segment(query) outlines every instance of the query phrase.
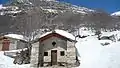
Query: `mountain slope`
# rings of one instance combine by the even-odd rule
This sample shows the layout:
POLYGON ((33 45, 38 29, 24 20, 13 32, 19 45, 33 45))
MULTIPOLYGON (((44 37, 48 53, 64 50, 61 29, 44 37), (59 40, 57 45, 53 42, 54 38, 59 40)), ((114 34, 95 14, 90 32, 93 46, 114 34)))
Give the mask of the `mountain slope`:
MULTIPOLYGON (((21 33, 25 31, 32 32, 34 29, 47 28, 45 27, 50 28, 54 27, 53 24, 54 23, 56 28, 62 28, 60 27, 68 29, 67 27, 72 27, 71 24, 76 21, 79 25, 80 20, 79 18, 80 18, 87 14, 92 13, 90 12, 94 12, 95 11, 84 7, 80 7, 66 3, 50 0, 11 0, 10 2, 3 6, 5 7, 1 9, 0 12, 1 15, 7 17, 12 17, 7 19, 9 19, 7 23, 11 24, 8 28, 7 26, 6 28, 7 24, 3 27, 6 29, 8 29, 8 31, 4 31, 7 32, 9 31, 9 29, 15 30, 15 32, 21 33), (68 22, 74 15, 74 17, 76 16, 78 17, 77 19, 75 18, 73 18, 71 23, 68 23, 68 22), (35 25, 35 27, 31 28, 30 29, 31 25, 35 25), (9 23, 9 21, 12 21, 12 23, 9 23), (29 24, 29 28, 28 26, 29 24)), ((3 23, 3 21, 0 22, 3 23)), ((2 20, 1 18, 0 20, 2 20)))
MULTIPOLYGON (((114 24, 109 24, 112 23, 115 21, 109 14, 108 14, 104 12, 98 11, 83 7, 77 6, 67 3, 57 1, 53 0, 10 0, 12 1, 3 6, 7 7, 5 9, 1 9, 0 12, 1 15, 8 17, 8 16, 12 18, 8 18, 10 19, 7 23, 12 24, 8 27, 5 26, 3 27, 7 29, 9 30, 7 31, 4 32, 12 32, 8 29, 14 29, 15 30, 14 32, 22 34, 32 34, 32 32, 41 29, 51 29, 49 30, 56 29, 61 29, 68 30, 70 32, 77 30, 77 28, 83 27, 84 26, 89 28, 90 29, 92 28, 96 30, 97 29, 102 29, 100 28, 106 29, 113 28, 114 26, 114 24), (9 21, 13 21, 11 22, 13 23, 9 23, 9 21)), ((1 22, 3 23, 2 20, 1 22)))
POLYGON ((111 14, 113 16, 120 16, 120 11, 118 11, 111 14))

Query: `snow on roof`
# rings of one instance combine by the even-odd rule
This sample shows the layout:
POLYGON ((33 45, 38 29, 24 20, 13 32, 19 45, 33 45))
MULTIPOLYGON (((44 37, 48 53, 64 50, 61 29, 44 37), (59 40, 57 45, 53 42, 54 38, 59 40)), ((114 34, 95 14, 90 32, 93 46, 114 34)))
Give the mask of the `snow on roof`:
MULTIPOLYGON (((75 36, 74 36, 70 33, 67 32, 67 31, 56 29, 55 32, 56 33, 69 39, 74 40, 75 40, 75 36)), ((37 38, 41 38, 47 35, 52 33, 52 31, 51 31, 49 32, 48 32, 40 36, 37 36, 37 38)))
POLYGON ((21 40, 27 41, 27 37, 26 39, 23 35, 13 34, 8 34, 3 36, 8 37, 21 40))

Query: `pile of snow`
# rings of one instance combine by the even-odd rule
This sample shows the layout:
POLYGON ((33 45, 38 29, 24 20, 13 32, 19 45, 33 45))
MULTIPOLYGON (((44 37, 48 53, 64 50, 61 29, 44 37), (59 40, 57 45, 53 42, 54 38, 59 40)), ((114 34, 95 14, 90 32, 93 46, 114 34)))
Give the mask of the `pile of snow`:
POLYGON ((110 15, 114 16, 120 16, 120 11, 116 12, 115 12, 110 15))
POLYGON ((8 66, 14 64, 12 63, 13 59, 8 57, 4 55, 4 52, 0 52, 0 68, 5 68, 10 67, 8 66))
POLYGON ((77 43, 76 42, 76 47, 78 52, 80 56, 81 64, 78 68, 120 68, 120 57, 119 59, 120 55, 120 42, 114 42, 106 46, 102 46, 100 43, 100 39, 99 41, 96 36, 90 36, 88 37, 83 39, 79 39, 77 43))
POLYGON ((27 41, 27 38, 22 35, 14 34, 8 34, 3 36, 8 37, 21 40, 27 41))
POLYGON ((28 65, 17 65, 13 64, 14 59, 6 56, 5 57, 4 52, 0 51, 0 68, 29 68, 30 65, 26 64, 28 65))

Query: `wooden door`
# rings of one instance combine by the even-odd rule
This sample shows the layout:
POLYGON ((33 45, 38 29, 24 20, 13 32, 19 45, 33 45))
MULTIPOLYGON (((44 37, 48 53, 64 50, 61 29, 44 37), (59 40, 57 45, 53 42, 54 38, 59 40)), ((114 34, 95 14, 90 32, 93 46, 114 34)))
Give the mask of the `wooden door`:
POLYGON ((51 67, 53 65, 57 65, 57 50, 52 50, 51 53, 51 67))
POLYGON ((3 44, 2 47, 2 51, 4 51, 9 50, 10 42, 9 40, 4 40, 2 44, 3 44))

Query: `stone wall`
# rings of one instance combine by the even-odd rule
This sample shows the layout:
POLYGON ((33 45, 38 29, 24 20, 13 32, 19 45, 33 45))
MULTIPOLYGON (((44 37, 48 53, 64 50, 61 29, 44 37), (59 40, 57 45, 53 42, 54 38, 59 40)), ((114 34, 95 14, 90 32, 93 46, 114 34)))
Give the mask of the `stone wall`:
POLYGON ((30 67, 33 68, 37 68, 38 64, 39 52, 39 42, 35 42, 37 43, 32 44, 31 56, 30 65, 31 63, 30 67))
POLYGON ((67 41, 67 63, 71 65, 74 65, 76 61, 76 52, 75 43, 73 42, 67 41))

